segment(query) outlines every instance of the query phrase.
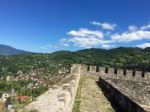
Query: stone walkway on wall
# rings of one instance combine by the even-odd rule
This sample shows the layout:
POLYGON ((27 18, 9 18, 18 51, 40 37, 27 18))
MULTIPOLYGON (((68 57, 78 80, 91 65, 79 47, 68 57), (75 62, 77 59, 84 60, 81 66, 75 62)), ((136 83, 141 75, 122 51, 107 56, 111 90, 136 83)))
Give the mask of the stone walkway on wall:
POLYGON ((94 79, 92 79, 83 77, 80 79, 80 83, 78 87, 78 92, 76 97, 76 101, 75 103, 73 112, 114 112, 114 111, 111 106, 111 105, 107 99, 103 94, 101 90, 96 83, 94 79))
POLYGON ((62 82, 55 85, 46 92, 38 97, 37 96, 36 100, 27 105, 22 109, 19 112, 50 112, 71 112, 74 102, 77 89, 78 83, 79 83, 80 75, 78 74, 75 74, 71 75, 63 81, 62 82))

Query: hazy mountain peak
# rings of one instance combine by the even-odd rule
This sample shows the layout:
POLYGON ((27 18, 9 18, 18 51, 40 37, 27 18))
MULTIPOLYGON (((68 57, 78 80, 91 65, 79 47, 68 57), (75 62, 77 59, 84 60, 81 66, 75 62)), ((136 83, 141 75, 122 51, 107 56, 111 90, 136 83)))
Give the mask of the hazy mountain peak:
POLYGON ((28 53, 26 51, 17 49, 13 47, 7 45, 1 44, 0 45, 0 55, 10 55, 19 54, 28 53))

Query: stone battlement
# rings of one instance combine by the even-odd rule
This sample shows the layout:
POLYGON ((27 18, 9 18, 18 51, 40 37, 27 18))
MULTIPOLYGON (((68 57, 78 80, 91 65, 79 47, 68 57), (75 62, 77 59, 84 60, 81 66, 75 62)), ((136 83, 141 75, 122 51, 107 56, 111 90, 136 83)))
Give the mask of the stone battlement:
POLYGON ((73 106, 75 101, 75 97, 77 92, 78 84, 79 84, 80 76, 87 76, 96 78, 100 87, 108 94, 108 96, 118 103, 122 109, 123 108, 127 112, 150 112, 150 86, 149 88, 150 80, 150 73, 143 72, 139 71, 125 70, 110 68, 91 66, 77 64, 73 64, 71 68, 70 74, 62 81, 56 85, 52 87, 46 92, 37 98, 36 101, 31 102, 31 103, 24 107, 25 110, 37 110, 40 112, 49 112, 47 111, 54 112, 72 112, 73 106))
POLYGON ((142 71, 131 70, 123 69, 112 68, 104 67, 90 66, 86 65, 82 65, 82 75, 88 75, 90 76, 95 75, 99 76, 99 75, 110 78, 122 79, 126 80, 143 81, 147 80, 145 81, 150 81, 150 72, 145 72, 144 70, 142 71))
POLYGON ((94 78, 99 78, 99 82, 98 80, 100 86, 105 92, 107 94, 108 98, 111 98, 113 102, 114 101, 126 112, 150 112, 150 85, 149 87, 150 81, 150 72, 141 71, 122 69, 111 68, 105 67, 100 67, 94 66, 82 65, 81 70, 81 75, 94 78))

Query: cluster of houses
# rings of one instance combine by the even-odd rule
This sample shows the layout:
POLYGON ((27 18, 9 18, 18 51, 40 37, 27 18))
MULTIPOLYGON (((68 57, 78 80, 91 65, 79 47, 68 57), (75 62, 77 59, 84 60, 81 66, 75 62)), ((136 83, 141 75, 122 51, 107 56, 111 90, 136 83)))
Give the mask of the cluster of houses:
MULTIPOLYGON (((38 87, 38 85, 45 87, 47 87, 49 83, 54 81, 57 76, 47 75, 48 76, 44 75, 41 75, 41 73, 39 71, 33 70, 31 71, 29 71, 31 72, 27 74, 23 74, 22 71, 18 71, 18 75, 17 77, 11 76, 7 76, 6 78, 2 77, 1 76, 1 80, 12 81, 29 81, 34 82, 30 84, 29 83, 28 88, 31 88, 31 86, 34 88, 38 87)), ((64 74, 68 72, 68 70, 67 70, 63 68, 64 69, 61 69, 57 72, 60 74, 64 74)), ((62 76, 63 78, 63 75, 62 76)), ((60 79, 60 76, 59 77, 60 79)))
POLYGON ((17 96, 19 95, 14 92, 10 92, 12 93, 4 93, 1 95, 0 102, 0 112, 7 112, 5 111, 10 112, 16 112, 16 107, 15 109, 16 104, 19 104, 23 102, 32 101, 32 97, 26 96, 17 96), (13 103, 12 100, 16 102, 17 103, 13 103))
POLYGON ((15 101, 21 102, 25 102, 31 100, 31 97, 27 96, 21 96, 15 95, 14 97, 14 94, 10 93, 11 94, 5 93, 4 92, 1 96, 0 101, 0 112, 7 112, 5 111, 10 112, 16 112, 15 109, 16 111, 15 106, 15 104, 11 103, 13 102, 9 100, 13 98, 14 98, 15 101))
POLYGON ((15 112, 15 109, 13 108, 14 106, 8 102, 8 98, 10 98, 10 95, 6 93, 2 94, 2 95, 0 99, 0 112, 5 112, 7 110, 9 112, 15 112))
MULTIPOLYGON (((47 87, 51 84, 50 83, 55 81, 57 77, 59 80, 62 76, 62 78, 66 76, 66 73, 69 71, 64 68, 59 70, 59 74, 63 74, 58 76, 56 75, 57 76, 47 75, 41 75, 39 71, 34 71, 33 69, 30 73, 26 74, 23 74, 22 71, 18 71, 18 76, 16 77, 12 76, 8 76, 5 78, 1 77, 1 80, 12 81, 28 81, 31 83, 27 83, 26 88, 31 89, 35 89, 42 86, 43 87, 47 87)), ((18 94, 13 90, 12 92, 8 94, 9 93, 4 93, 1 95, 0 102, 0 112, 5 112, 6 109, 9 112, 15 112, 14 105, 9 102, 8 103, 8 99, 13 97, 14 98, 19 102, 24 102, 32 100, 30 96, 18 96, 18 94)))
MULTIPOLYGON (((28 84, 27 87, 27 88, 32 89, 30 88, 35 88, 33 89, 40 87, 38 86, 47 87, 51 84, 50 83, 55 81, 56 80, 57 76, 47 75, 42 75, 38 72, 36 71, 32 71, 27 75, 21 74, 13 80, 16 81, 30 81, 32 82, 28 84)), ((59 79, 61 77, 59 76, 58 76, 59 79)), ((62 75, 61 75, 62 77, 64 76, 62 75)))
POLYGON ((15 81, 30 81, 34 82, 29 84, 29 85, 26 86, 29 88, 38 88, 38 86, 48 87, 48 85, 52 82, 54 82, 58 77, 59 79, 64 77, 64 75, 65 77, 67 72, 68 74, 69 70, 64 67, 63 66, 60 70, 59 68, 58 74, 62 74, 61 75, 57 75, 55 76, 48 74, 50 75, 41 75, 40 71, 38 70, 33 70, 29 72, 31 73, 26 74, 26 75, 21 72, 23 71, 20 71, 18 72, 19 76, 13 79, 13 78, 12 77, 8 78, 5 79, 13 80, 12 79, 15 81))

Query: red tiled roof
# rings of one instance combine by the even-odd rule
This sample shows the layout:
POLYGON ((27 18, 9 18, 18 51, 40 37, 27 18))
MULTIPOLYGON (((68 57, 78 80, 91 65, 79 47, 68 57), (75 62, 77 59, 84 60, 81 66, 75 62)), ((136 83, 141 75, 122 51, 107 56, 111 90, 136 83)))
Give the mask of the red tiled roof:
POLYGON ((27 96, 20 96, 19 95, 18 100, 25 101, 29 99, 31 97, 27 96))

